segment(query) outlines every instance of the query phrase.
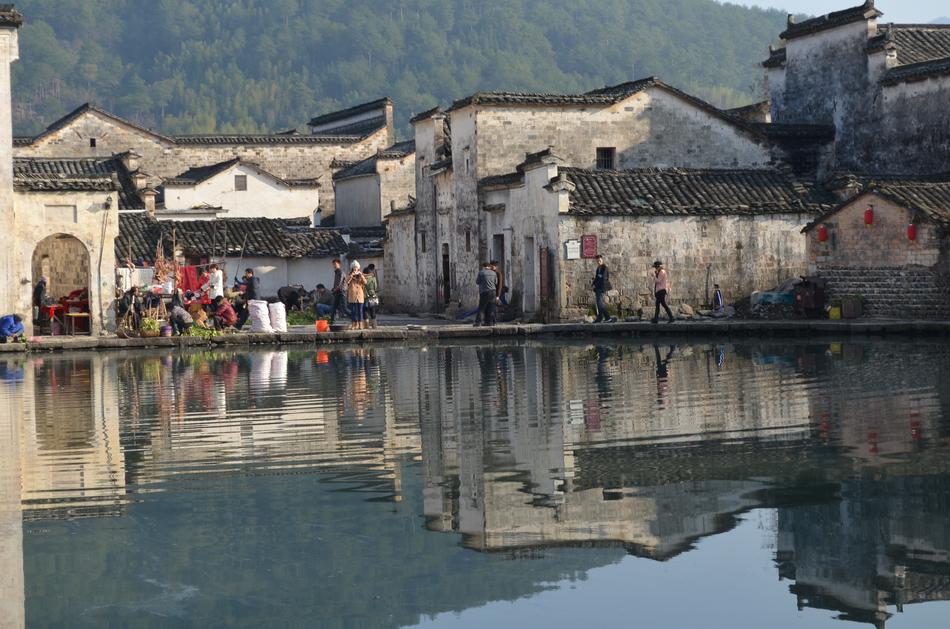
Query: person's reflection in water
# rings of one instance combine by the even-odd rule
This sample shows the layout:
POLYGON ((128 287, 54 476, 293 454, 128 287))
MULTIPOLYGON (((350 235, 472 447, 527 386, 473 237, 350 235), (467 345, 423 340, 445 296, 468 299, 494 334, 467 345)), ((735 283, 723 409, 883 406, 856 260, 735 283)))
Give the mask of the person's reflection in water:
POLYGON ((655 354, 657 383, 657 397, 658 407, 662 410, 666 408, 669 395, 669 383, 668 364, 676 348, 676 345, 670 345, 665 357, 661 359, 659 346, 655 343, 653 346, 655 354))
POLYGON ((717 356, 717 366, 720 370, 723 367, 725 359, 725 346, 719 346, 717 356))

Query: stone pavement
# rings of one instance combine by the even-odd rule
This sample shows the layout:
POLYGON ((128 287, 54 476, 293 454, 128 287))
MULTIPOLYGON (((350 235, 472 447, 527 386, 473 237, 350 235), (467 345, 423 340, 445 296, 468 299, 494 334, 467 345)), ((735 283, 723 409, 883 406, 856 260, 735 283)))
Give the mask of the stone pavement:
POLYGON ((26 343, 9 343, 0 345, 0 353, 11 352, 68 350, 119 350, 133 348, 168 347, 223 347, 234 349, 256 345, 316 345, 353 342, 423 342, 447 339, 470 339, 479 340, 533 338, 553 336, 582 337, 652 337, 660 335, 695 336, 703 337, 722 335, 751 337, 838 338, 865 335, 911 336, 927 338, 950 336, 950 321, 914 321, 858 319, 846 321, 804 320, 780 321, 739 320, 679 321, 673 323, 623 322, 608 324, 567 323, 561 324, 500 324, 494 327, 476 327, 439 320, 434 324, 387 325, 371 330, 332 332, 319 334, 309 329, 295 329, 286 333, 263 334, 255 333, 234 333, 207 340, 196 337, 122 339, 114 336, 90 337, 37 337, 26 343))

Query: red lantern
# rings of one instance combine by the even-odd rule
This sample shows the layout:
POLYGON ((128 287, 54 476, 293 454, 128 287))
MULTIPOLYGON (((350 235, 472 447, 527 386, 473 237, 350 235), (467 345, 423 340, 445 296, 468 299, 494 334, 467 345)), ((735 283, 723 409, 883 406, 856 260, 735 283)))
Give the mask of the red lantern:
POLYGON ((823 224, 818 226, 817 235, 818 242, 826 242, 828 238, 828 231, 826 226, 823 224))
POLYGON ((864 222, 867 227, 872 227, 874 220, 874 215, 873 206, 869 206, 864 213, 864 222))
POLYGON ((907 237, 909 241, 916 241, 917 237, 917 226, 914 222, 907 225, 907 237))

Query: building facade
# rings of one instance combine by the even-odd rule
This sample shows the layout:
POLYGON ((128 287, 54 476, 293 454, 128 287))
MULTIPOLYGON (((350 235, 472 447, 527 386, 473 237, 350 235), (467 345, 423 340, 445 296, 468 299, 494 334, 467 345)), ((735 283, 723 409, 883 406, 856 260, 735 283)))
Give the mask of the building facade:
POLYGON ((415 155, 414 140, 396 144, 335 173, 332 178, 336 201, 335 225, 353 227, 378 227, 393 209, 405 207, 415 194, 415 155))

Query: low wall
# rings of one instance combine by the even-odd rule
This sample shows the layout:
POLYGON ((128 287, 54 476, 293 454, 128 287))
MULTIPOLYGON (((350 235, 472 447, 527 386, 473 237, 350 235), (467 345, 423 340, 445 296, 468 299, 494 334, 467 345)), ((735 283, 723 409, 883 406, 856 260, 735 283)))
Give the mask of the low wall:
POLYGON ((865 267, 849 268, 822 266, 818 268, 818 275, 828 280, 829 299, 838 299, 847 295, 860 295, 864 300, 864 316, 935 320, 950 318, 950 276, 928 267, 874 268, 865 267))

